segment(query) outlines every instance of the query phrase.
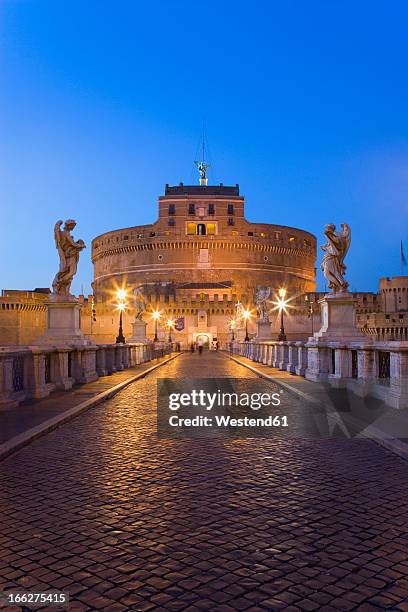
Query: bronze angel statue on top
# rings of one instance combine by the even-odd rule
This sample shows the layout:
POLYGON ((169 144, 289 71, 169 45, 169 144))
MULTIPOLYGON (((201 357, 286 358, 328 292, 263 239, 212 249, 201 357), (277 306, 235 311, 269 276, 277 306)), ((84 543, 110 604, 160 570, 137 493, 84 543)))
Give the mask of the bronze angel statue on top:
POLYGON ((328 286, 332 293, 341 292, 346 292, 349 284, 344 278, 346 268, 344 261, 346 255, 349 249, 351 238, 351 228, 346 224, 341 224, 342 232, 336 232, 336 228, 334 224, 327 224, 324 231, 328 243, 320 247, 325 252, 321 266, 322 271, 327 281, 328 286))
POLYGON ((62 219, 56 222, 54 229, 54 235, 56 246, 60 259, 60 268, 54 279, 52 286, 54 294, 65 296, 70 296, 70 288, 72 280, 77 271, 79 256, 80 251, 86 248, 82 240, 75 241, 70 232, 76 227, 76 221, 71 219, 65 220, 64 228, 60 229, 63 223, 62 219))

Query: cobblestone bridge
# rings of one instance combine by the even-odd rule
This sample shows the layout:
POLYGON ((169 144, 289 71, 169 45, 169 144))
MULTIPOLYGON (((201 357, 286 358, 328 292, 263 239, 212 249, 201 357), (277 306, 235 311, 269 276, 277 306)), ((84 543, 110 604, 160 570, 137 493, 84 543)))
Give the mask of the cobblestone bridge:
MULTIPOLYGON (((342 439, 158 440, 156 436, 155 377, 226 376, 248 378, 248 384, 257 385, 260 391, 279 389, 221 354, 205 354, 184 354, 68 424, 38 440, 0 464, 0 590, 18 586, 37 591, 54 588, 70 592, 72 610, 208 610, 222 612, 237 610, 358 610, 393 609, 408 610, 407 514, 408 472, 406 462, 370 441, 342 439)), ((285 395, 289 410, 299 410, 301 400, 285 395)))

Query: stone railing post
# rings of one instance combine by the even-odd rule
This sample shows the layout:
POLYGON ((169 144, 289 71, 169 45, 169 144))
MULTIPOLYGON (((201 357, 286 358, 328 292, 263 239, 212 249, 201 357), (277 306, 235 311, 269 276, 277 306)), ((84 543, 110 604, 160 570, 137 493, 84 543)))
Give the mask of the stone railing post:
POLYGON ((306 379, 313 381, 327 380, 329 371, 328 354, 328 350, 326 346, 315 344, 307 344, 308 356, 308 366, 305 375, 306 379))
POLYGON ((288 364, 289 348, 288 343, 286 342, 281 342, 279 343, 280 349, 280 359, 278 364, 278 368, 281 370, 286 370, 288 364))
POLYGON ((65 348, 58 348, 53 356, 53 380, 55 384, 57 389, 64 390, 68 390, 72 388, 74 380, 73 378, 69 376, 68 369, 68 361, 69 349, 65 348))
POLYGON ((115 348, 116 345, 106 345, 106 354, 105 361, 108 375, 113 373, 116 372, 115 348))
POLYGON ((297 365, 295 369, 295 373, 300 376, 305 376, 305 373, 308 366, 308 350, 303 342, 296 342, 298 350, 298 361, 297 365))
POLYGON ((329 375, 329 378, 333 378, 337 379, 344 378, 351 378, 352 373, 351 370, 351 351, 344 347, 331 347, 335 351, 334 360, 334 366, 335 364, 334 372, 329 375))
POLYGON ((11 408, 16 406, 25 399, 27 386, 27 369, 29 353, 23 354, 15 353, 10 355, 10 353, 2 355, 0 354, 0 407, 5 406, 11 408), (20 360, 15 364, 19 369, 19 377, 17 388, 14 388, 13 373, 13 363, 15 359, 20 360))
POLYGON ((357 353, 358 367, 358 379, 368 380, 373 381, 376 379, 376 363, 375 352, 373 348, 366 347, 368 348, 360 348, 357 353))
POLYGON ((99 377, 106 376, 109 372, 107 365, 107 349, 106 345, 98 345, 96 356, 96 370, 99 377))
POLYGON ((271 367, 272 367, 274 359, 275 345, 275 343, 274 342, 270 342, 269 345, 269 349, 267 361, 267 365, 271 367))
POLYGON ((80 380, 79 382, 84 383, 92 382, 96 380, 98 376, 96 369, 96 356, 97 348, 92 346, 90 347, 85 347, 82 353, 82 370, 80 380))
POLYGON ((129 368, 130 362, 130 349, 129 345, 125 345, 123 346, 122 355, 122 359, 123 365, 125 369, 129 368))
POLYGON ((390 381, 389 398, 387 398, 387 403, 396 408, 408 408, 408 347, 399 347, 393 350, 390 350, 390 381))
POLYGON ((50 372, 50 382, 46 381, 46 360, 51 353, 51 349, 46 349, 33 347, 28 361, 27 376, 27 396, 34 399, 40 399, 48 396, 53 389, 57 386, 51 382, 51 378, 52 374, 50 372))
POLYGON ((298 346, 296 342, 288 342, 288 362, 286 368, 287 371, 294 374, 296 373, 296 368, 298 364, 298 346))

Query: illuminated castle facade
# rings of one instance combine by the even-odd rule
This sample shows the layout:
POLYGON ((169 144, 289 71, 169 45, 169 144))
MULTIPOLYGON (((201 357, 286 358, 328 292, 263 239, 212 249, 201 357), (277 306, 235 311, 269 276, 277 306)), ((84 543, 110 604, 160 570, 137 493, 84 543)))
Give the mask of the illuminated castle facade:
MULTIPOLYGON (((92 243, 92 260, 94 267, 93 286, 96 318, 92 332, 96 342, 111 342, 116 332, 116 316, 113 311, 112 296, 115 287, 126 287, 129 297, 137 287, 141 288, 148 304, 148 311, 159 309, 162 315, 161 338, 167 337, 166 319, 177 319, 182 330, 174 332, 175 339, 185 345, 201 336, 205 343, 217 338, 221 345, 228 339, 229 320, 235 316, 235 306, 238 301, 252 309, 257 286, 270 286, 273 293, 284 285, 289 295, 299 295, 315 290, 316 237, 305 230, 268 223, 250 223, 245 217, 245 202, 238 186, 206 185, 206 179, 196 186, 166 186, 164 195, 159 197, 157 222, 149 225, 138 225, 105 233, 95 238, 92 243)), ((125 335, 130 336, 134 314, 131 298, 125 314, 125 335)), ((148 337, 154 336, 154 323, 146 312, 145 320, 148 324, 148 337)), ((251 324, 255 327, 255 315, 251 324)))

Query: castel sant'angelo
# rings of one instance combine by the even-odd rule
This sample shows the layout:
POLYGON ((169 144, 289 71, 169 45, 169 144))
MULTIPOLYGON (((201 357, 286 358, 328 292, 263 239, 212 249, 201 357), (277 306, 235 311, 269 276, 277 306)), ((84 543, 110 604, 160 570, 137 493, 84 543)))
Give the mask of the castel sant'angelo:
POLYGON ((158 337, 167 338, 166 321, 170 318, 177 321, 174 338, 185 346, 199 337, 206 343, 216 339, 222 344, 228 340, 229 321, 234 317, 237 302, 254 310, 254 294, 258 286, 269 286, 275 295, 280 287, 286 287, 289 296, 299 295, 315 290, 316 237, 300 229, 268 223, 251 223, 245 219, 245 202, 238 186, 209 185, 203 168, 199 185, 166 185, 164 195, 158 197, 158 221, 149 225, 138 225, 105 233, 95 238, 92 243, 92 260, 94 267, 93 287, 96 319, 93 324, 92 334, 97 342, 111 342, 117 330, 117 317, 113 312, 115 288, 126 288, 129 306, 124 315, 124 335, 131 336, 131 322, 134 318, 132 296, 137 287, 142 291, 148 306, 144 318, 147 324, 147 336, 152 339, 156 329, 150 313, 157 309, 161 314, 158 337))

